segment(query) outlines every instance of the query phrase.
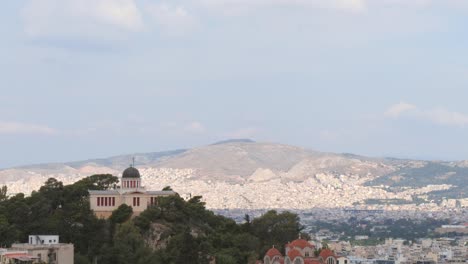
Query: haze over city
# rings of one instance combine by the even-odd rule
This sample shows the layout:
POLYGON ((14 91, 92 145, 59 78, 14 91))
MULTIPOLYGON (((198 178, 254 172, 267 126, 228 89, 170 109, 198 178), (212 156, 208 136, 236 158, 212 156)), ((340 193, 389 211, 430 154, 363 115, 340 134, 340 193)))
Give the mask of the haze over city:
POLYGON ((146 0, 21 0, 3 2, 0 11, 0 147, 0 168, 36 163, 69 161, 128 153, 166 150, 204 145, 228 138, 251 138, 257 141, 278 142, 322 151, 347 152, 370 156, 454 160, 463 160, 468 158, 468 103, 468 83, 467 32, 468 2, 453 0, 442 1, 358 0, 238 1, 228 0, 154 1, 146 0))

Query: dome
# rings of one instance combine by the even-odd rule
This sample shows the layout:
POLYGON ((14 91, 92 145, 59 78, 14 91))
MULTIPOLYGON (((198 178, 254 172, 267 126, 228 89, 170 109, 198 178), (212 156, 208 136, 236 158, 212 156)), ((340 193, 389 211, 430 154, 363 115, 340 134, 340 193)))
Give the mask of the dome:
POLYGON ((295 261, 293 260, 297 257, 302 257, 302 256, 301 252, 297 251, 299 250, 293 249, 289 251, 288 254, 287 254, 291 261, 295 261))
POLYGON ((133 167, 128 167, 130 168, 125 169, 122 175, 122 178, 140 178, 140 174, 138 170, 137 169, 133 167))
POLYGON ((271 258, 273 258, 275 256, 282 256, 278 249, 277 249, 273 247, 274 248, 269 249, 266 254, 268 256, 271 258))
POLYGON ((314 248, 314 246, 307 241, 303 239, 297 239, 288 244, 287 247, 288 247, 292 248, 297 247, 301 249, 303 249, 307 247, 312 248, 314 248))
POLYGON ((325 261, 328 257, 335 257, 334 252, 329 249, 326 248, 326 249, 321 250, 320 254, 319 252, 319 256, 325 261))

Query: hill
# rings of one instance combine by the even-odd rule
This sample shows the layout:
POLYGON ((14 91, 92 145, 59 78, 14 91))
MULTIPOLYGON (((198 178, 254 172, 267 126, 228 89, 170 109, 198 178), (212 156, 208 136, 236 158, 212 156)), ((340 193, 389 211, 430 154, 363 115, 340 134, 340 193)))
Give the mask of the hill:
POLYGON ((410 204, 423 201, 440 200, 444 197, 461 199, 467 198, 468 184, 468 161, 454 162, 410 160, 387 158, 373 158, 350 154, 325 153, 282 144, 255 142, 248 139, 222 141, 211 145, 188 149, 159 152, 130 154, 100 159, 95 159, 57 164, 44 164, 0 170, 0 184, 7 184, 11 193, 22 192, 28 193, 36 189, 49 177, 55 177, 68 184, 95 173, 110 173, 118 176, 131 162, 133 157, 147 187, 158 189, 169 185, 183 195, 202 195, 210 208, 282 208, 303 209, 313 207, 343 207, 366 203, 366 201, 398 201, 398 204, 410 204))

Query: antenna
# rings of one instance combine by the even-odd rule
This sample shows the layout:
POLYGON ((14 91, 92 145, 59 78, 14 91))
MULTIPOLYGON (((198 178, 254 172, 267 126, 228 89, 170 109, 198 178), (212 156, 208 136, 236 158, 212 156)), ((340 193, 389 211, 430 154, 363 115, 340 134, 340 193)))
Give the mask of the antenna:
POLYGON ((135 158, 133 155, 132 162, 132 167, 135 167, 135 158))

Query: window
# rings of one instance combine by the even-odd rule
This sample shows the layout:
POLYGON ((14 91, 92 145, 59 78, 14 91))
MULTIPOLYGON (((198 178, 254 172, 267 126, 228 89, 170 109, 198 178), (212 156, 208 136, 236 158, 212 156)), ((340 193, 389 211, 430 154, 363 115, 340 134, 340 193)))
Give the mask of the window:
POLYGON ((137 197, 137 206, 140 206, 140 197, 137 197))
POLYGON ((115 197, 112 197, 112 206, 115 206, 115 197))
POLYGON ((101 206, 101 202, 100 197, 97 197, 97 206, 101 206))
POLYGON ((105 206, 108 206, 108 197, 103 198, 105 199, 105 204, 104 202, 105 206))
POLYGON ((133 206, 140 206, 140 197, 133 197, 133 206))

